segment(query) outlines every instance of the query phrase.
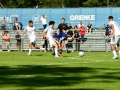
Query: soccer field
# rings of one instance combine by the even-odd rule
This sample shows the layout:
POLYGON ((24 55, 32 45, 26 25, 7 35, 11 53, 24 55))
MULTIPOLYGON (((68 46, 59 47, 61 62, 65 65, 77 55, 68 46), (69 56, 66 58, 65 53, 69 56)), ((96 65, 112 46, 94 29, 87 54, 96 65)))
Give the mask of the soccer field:
POLYGON ((27 52, 9 52, 11 53, 5 52, 1 52, 0 55, 0 90, 50 90, 72 90, 119 90, 120 88, 120 59, 112 60, 112 56, 113 56, 111 52, 85 52, 85 56, 84 57, 80 57, 77 52, 72 53, 68 54, 64 52, 64 57, 62 58, 54 58, 51 54, 51 52, 46 53, 42 52, 32 52, 32 56, 26 56, 27 52))

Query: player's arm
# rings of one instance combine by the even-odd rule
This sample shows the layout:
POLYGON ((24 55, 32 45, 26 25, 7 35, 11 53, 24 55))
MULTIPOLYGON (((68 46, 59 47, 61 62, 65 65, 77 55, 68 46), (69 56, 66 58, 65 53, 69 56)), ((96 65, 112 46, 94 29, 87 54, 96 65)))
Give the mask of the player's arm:
POLYGON ((44 38, 48 39, 46 31, 45 30, 41 33, 43 34, 43 38, 44 38))
POLYGON ((23 36, 26 38, 27 34, 26 35, 27 29, 27 27, 24 28, 23 36))

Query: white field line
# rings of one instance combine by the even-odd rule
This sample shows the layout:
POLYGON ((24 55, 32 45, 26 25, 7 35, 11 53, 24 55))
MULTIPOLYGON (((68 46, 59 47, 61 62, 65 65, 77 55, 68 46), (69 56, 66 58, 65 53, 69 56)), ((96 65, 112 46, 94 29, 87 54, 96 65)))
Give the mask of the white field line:
MULTIPOLYGON (((64 65, 71 64, 75 64, 88 63, 93 63, 106 62, 115 62, 120 61, 119 59, 113 60, 94 60, 90 59, 92 60, 88 59, 85 59, 79 62, 73 62, 61 63, 52 63, 48 65, 64 65)), ((68 57, 71 59, 76 60, 80 60, 80 58, 74 57, 68 57)))

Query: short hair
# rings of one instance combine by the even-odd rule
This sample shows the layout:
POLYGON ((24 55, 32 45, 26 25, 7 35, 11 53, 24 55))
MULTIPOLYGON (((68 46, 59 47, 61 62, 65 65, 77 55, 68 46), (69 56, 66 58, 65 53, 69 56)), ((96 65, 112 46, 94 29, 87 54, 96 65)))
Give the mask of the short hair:
POLYGON ((49 24, 50 25, 54 24, 53 25, 56 23, 54 21, 50 21, 49 24))
POLYGON ((33 23, 32 19, 31 21, 30 19, 29 23, 33 23))
POLYGON ((61 18, 64 19, 65 22, 65 18, 61 18))
POLYGON ((109 16, 108 19, 113 19, 113 16, 109 16))

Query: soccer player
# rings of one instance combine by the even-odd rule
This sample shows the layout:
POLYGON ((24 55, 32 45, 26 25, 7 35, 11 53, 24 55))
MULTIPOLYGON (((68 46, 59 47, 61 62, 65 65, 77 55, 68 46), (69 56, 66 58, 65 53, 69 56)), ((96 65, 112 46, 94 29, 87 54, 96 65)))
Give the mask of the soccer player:
POLYGON ((120 44, 119 46, 120 40, 120 27, 118 23, 114 21, 113 16, 109 16, 108 19, 109 19, 109 23, 108 23, 112 31, 111 35, 112 37, 111 36, 111 41, 110 45, 114 56, 113 59, 117 59, 118 57, 116 53, 116 51, 114 45, 116 46, 117 45, 119 52, 119 56, 120 54, 120 44))
POLYGON ((37 34, 40 35, 39 31, 37 31, 35 27, 33 25, 33 21, 30 20, 29 23, 29 25, 25 27, 24 32, 25 33, 23 33, 26 38, 26 32, 30 41, 29 46, 29 53, 27 54, 28 56, 31 55, 32 47, 33 46, 37 49, 46 50, 43 48, 41 48, 37 45, 35 39, 36 41, 36 37, 35 32, 39 33, 37 34))
POLYGON ((67 28, 63 27, 62 29, 62 33, 60 35, 60 39, 58 44, 59 46, 59 54, 60 52, 59 56, 62 57, 62 51, 64 47, 64 45, 66 44, 67 37, 67 33, 65 29, 67 28), (62 42, 65 42, 65 44, 64 43, 62 42))
POLYGON ((54 21, 50 21, 49 23, 49 27, 46 28, 43 32, 43 37, 49 40, 50 47, 53 47, 54 45, 55 49, 55 57, 59 57, 58 54, 58 46, 54 40, 53 36, 54 34, 53 28, 55 23, 54 21))

